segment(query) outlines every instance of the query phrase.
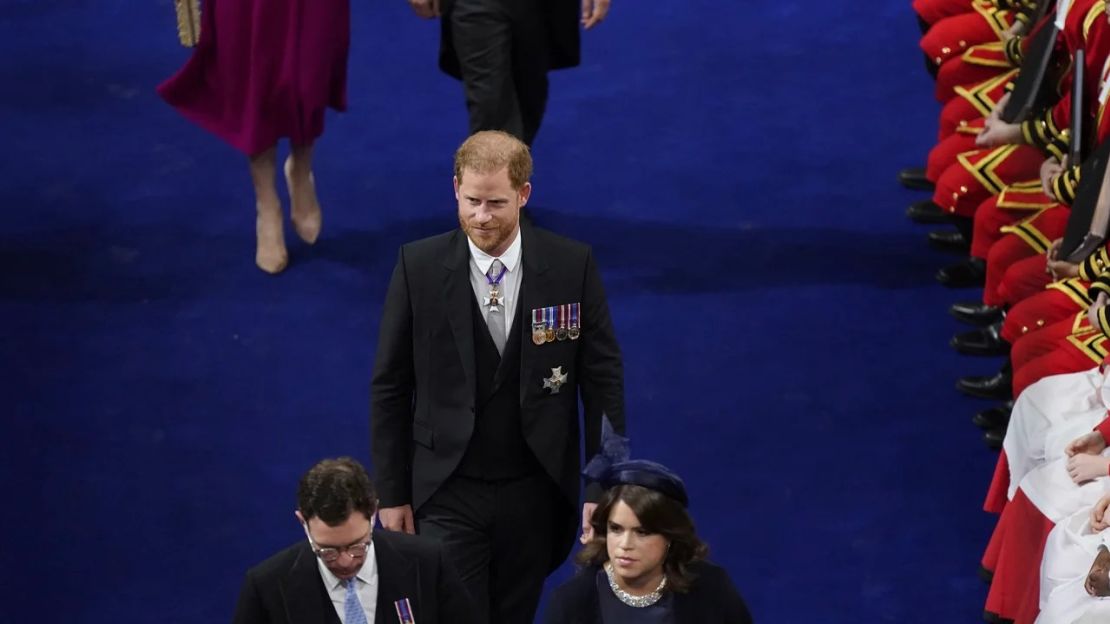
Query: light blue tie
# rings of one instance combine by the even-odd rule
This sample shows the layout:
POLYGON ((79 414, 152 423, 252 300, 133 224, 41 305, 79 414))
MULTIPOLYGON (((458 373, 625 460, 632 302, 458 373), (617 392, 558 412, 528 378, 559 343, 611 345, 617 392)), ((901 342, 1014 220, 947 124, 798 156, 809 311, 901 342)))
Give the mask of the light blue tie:
POLYGON ((357 579, 353 578, 346 581, 346 594, 344 607, 345 613, 345 624, 368 624, 365 613, 359 600, 357 593, 357 579))

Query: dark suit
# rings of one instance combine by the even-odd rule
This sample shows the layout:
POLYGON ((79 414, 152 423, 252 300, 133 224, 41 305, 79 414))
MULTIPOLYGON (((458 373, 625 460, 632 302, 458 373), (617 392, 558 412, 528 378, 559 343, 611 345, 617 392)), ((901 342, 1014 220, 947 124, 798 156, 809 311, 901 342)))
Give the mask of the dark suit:
MULTIPOLYGON (((378 578, 378 595, 375 620, 378 624, 398 621, 393 602, 409 598, 416 621, 422 624, 440 622, 451 624, 465 622, 477 624, 469 598, 450 562, 446 558, 441 545, 429 539, 377 530, 373 536, 378 578)), ((233 621, 234 624, 336 624, 340 622, 323 582, 316 557, 306 540, 285 549, 249 570, 244 581, 233 621)))
MULTIPOLYGON (((674 624, 751 624, 752 619, 746 605, 732 583, 724 569, 707 562, 697 562, 689 568, 696 578, 689 592, 674 594, 674 624)), ((581 571, 574 577, 555 589, 548 602, 544 624, 602 624, 597 579, 599 567, 590 567, 581 571)))
POLYGON ((581 441, 578 413, 579 392, 584 406, 586 456, 596 453, 600 440, 601 414, 606 412, 618 432, 624 431, 622 364, 597 268, 588 246, 522 223, 522 282, 512 334, 500 365, 486 366, 489 335, 479 314, 469 276, 470 255, 466 236, 460 229, 403 246, 386 296, 372 386, 372 457, 383 508, 413 504, 420 533, 430 531, 450 543, 465 582, 481 610, 487 579, 490 594, 498 599, 526 587, 528 596, 509 599, 524 605, 538 600, 543 578, 566 558, 574 539, 580 495, 581 441), (531 337, 531 309, 581 302, 582 338, 535 345, 531 337), (569 378, 557 394, 544 389, 543 381, 560 365, 569 378), (475 578, 485 558, 493 579, 475 578), (501 458, 513 464, 504 475, 495 471, 501 458), (521 561, 533 562, 537 569, 521 570, 521 561), (475 543, 484 532, 490 535, 485 545, 475 543), (496 459, 488 441, 498 440, 496 459), (501 430, 489 432, 489 423, 497 423, 501 430))
POLYGON ((482 130, 504 130, 531 145, 540 125, 547 100, 548 70, 578 66, 580 57, 579 0, 445 0, 442 7, 440 66, 446 73, 463 81, 470 121, 470 134, 482 130))

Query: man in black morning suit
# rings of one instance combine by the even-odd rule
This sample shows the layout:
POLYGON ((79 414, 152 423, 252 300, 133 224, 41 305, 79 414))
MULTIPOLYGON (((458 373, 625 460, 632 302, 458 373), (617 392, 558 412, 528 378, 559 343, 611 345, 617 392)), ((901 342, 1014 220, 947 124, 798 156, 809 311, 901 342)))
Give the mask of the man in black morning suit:
MULTIPOLYGON (((589 458, 599 446, 602 414, 607 414, 618 432, 624 431, 622 363, 599 274, 589 247, 519 221, 520 210, 530 197, 531 158, 525 145, 504 132, 480 132, 469 138, 455 154, 455 188, 461 229, 402 246, 386 297, 372 384, 371 451, 381 494, 383 527, 437 537, 446 543, 484 622, 532 623, 545 576, 567 557, 579 519, 595 506, 587 501, 578 516, 582 438, 589 458), (578 396, 584 404, 584 434, 579 425, 578 396)), ((587 499, 596 501, 601 492, 587 492, 587 499)))
POLYGON ((301 478, 296 516, 306 537, 247 571, 233 620, 234 624, 358 624, 407 623, 402 614, 408 613, 412 622, 452 624, 461 623, 478 624, 468 594, 438 541, 421 537, 371 529, 377 501, 373 486, 361 465, 349 457, 320 461, 301 478))
POLYGON ((608 13, 610 0, 408 0, 417 15, 428 18, 442 17, 439 62, 441 70, 463 82, 471 133, 483 130, 504 130, 531 145, 538 131, 545 111, 548 94, 548 70, 578 66, 580 57, 579 25, 588 30, 600 23, 608 13))

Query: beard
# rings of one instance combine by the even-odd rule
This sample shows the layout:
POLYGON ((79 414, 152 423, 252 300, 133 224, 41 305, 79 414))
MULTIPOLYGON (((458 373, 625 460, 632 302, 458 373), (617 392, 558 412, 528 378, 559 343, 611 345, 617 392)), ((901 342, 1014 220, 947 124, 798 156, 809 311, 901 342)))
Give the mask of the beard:
POLYGON ((481 227, 470 224, 460 216, 459 220, 460 226, 474 245, 484 252, 491 255, 505 244, 510 241, 518 225, 518 219, 493 219, 481 227))

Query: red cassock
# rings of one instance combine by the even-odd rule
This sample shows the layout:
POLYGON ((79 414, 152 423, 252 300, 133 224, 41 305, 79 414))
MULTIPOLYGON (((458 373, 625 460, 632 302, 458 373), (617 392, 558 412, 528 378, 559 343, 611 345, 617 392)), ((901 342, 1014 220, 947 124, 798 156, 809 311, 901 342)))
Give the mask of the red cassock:
POLYGON ((928 31, 921 37, 920 46, 925 55, 939 67, 950 60, 959 57, 970 47, 987 42, 1000 41, 1015 21, 1015 12, 1007 9, 1001 9, 990 2, 972 4, 972 11, 944 18, 932 24, 928 31))
POLYGON ((323 133, 325 109, 345 110, 347 105, 347 69, 349 38, 349 0, 209 0, 203 5, 201 37, 190 59, 177 73, 158 87, 158 93, 184 116, 250 156, 265 151, 283 137, 297 145, 309 144, 323 133))
MULTIPOLYGON (((982 567, 993 574, 984 612, 999 618, 1012 620, 1017 624, 1033 624, 1039 612, 1040 582, 1040 566, 1048 536, 1055 525, 1027 496, 1020 486, 1016 489, 1013 500, 1005 503, 1009 481, 1009 473, 1004 452, 1000 455, 987 506, 991 506, 991 497, 1002 501, 1003 508, 987 509, 1002 512, 981 561, 982 567)), ((1110 419, 1101 422, 1095 429, 1105 437, 1110 433, 1110 419)))
MULTIPOLYGON (((989 41, 969 48, 958 57, 954 57, 945 62, 937 71, 936 93, 938 102, 947 103, 956 93, 957 88, 966 87, 986 81, 1017 68, 1020 64, 1006 53, 1006 43, 1001 41, 989 41)), ((1028 41, 1024 37, 1021 41, 1028 41)))
POLYGON ((1102 362, 1106 355, 1106 337, 1087 323, 1085 312, 1080 312, 1072 319, 1065 319, 1018 340, 1010 351, 1013 364, 1013 388, 1015 397, 1030 385, 1048 376, 1088 370, 1102 362))
POLYGON ((1048 534, 1055 525, 1034 506, 1019 487, 1013 500, 1006 505, 1000 516, 981 562, 983 568, 993 573, 992 579, 985 606, 985 612, 1002 619, 1013 620, 1015 624, 1033 624, 1039 611, 1039 584, 1040 564, 1048 534))
MULTIPOLYGON (((951 214, 967 217, 973 216, 981 204, 1010 184, 1036 180, 1046 153, 1062 159, 1067 149, 1071 110, 1070 79, 1060 86, 1065 94, 1054 107, 1021 124, 1026 143, 1021 145, 1008 145, 957 154, 956 160, 937 178, 933 201, 951 214)), ((1083 47, 1087 50, 1085 97, 1091 98, 1084 110, 1091 111, 1093 122, 1098 109, 1097 99, 1104 62, 1110 52, 1110 29, 1105 18, 1103 4, 1090 0, 1078 0, 1068 14, 1061 37, 1068 51, 1083 47)), ((1000 96, 999 84, 987 89, 980 84, 973 90, 978 99, 995 103, 1000 96)), ((1012 215, 1011 223, 1029 215, 1018 211, 1012 215)), ((978 257, 984 257, 988 246, 979 245, 978 257)))
POLYGON ((947 17, 972 12, 976 0, 913 0, 912 5, 913 9, 920 19, 927 24, 931 25, 947 17))

